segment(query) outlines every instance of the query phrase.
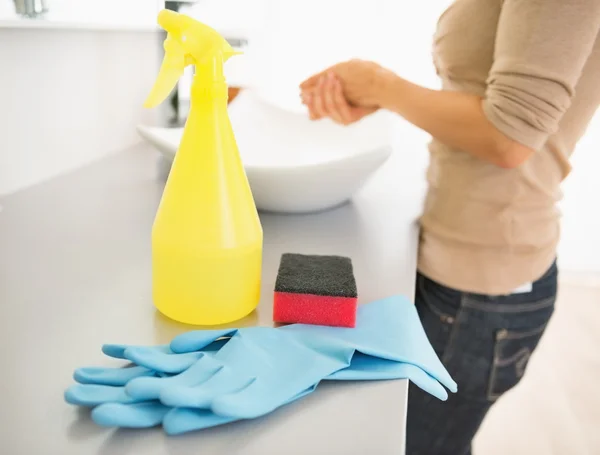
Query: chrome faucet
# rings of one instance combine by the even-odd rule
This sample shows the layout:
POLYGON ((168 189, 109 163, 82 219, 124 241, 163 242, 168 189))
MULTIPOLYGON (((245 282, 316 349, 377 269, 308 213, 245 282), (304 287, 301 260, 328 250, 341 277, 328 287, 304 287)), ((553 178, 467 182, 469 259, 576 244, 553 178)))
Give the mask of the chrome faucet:
POLYGON ((15 6, 15 10, 18 15, 26 17, 33 18, 39 17, 45 15, 48 11, 48 0, 13 0, 15 6))

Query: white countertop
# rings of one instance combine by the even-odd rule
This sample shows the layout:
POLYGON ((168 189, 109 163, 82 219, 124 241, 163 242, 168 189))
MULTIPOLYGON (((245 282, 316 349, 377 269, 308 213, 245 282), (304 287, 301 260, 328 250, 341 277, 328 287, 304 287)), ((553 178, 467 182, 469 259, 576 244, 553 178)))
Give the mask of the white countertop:
MULTIPOLYGON (((71 384, 73 369, 84 365, 108 365, 99 348, 104 343, 163 344, 189 328, 164 318, 154 309, 151 299, 150 231, 164 185, 156 177, 156 153, 144 145, 117 154, 85 168, 1 199, 4 209, 0 214, 0 335, 0 356, 5 373, 1 379, 5 411, 1 418, 0 453, 120 455, 139 453, 150 455, 186 454, 227 455, 299 455, 323 453, 330 455, 404 455, 407 384, 405 380, 320 385, 315 393, 266 417, 172 438, 157 430, 111 432, 94 426, 87 415, 64 403, 63 390, 71 384)), ((272 294, 279 260, 283 252, 342 254, 352 258, 361 303, 397 294, 414 295, 418 230, 415 222, 422 200, 407 180, 414 167, 406 166, 404 155, 394 154, 351 203, 324 213, 292 216, 261 214, 264 236, 262 301, 256 313, 230 326, 272 325, 272 294)))

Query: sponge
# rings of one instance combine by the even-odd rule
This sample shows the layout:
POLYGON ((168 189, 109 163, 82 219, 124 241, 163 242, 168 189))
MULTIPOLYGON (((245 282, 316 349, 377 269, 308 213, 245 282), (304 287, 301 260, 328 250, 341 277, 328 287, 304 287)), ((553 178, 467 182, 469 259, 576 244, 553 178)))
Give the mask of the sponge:
POLYGON ((282 255, 275 286, 274 298, 273 321, 281 323, 297 323, 343 327, 355 327, 356 323, 357 301, 357 289, 351 259, 343 256, 308 255, 292 253, 286 253, 282 255))

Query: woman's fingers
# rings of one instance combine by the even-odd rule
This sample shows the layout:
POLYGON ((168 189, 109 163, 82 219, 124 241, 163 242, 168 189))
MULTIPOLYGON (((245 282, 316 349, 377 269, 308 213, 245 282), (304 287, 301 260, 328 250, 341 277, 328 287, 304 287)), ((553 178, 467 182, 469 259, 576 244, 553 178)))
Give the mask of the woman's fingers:
POLYGON ((322 71, 315 74, 307 79, 301 83, 300 84, 299 86, 301 90, 307 90, 314 89, 318 85, 319 81, 327 72, 331 70, 331 68, 322 71))
POLYGON ((325 84, 325 78, 321 77, 318 81, 315 89, 312 95, 311 110, 310 108, 311 119, 319 119, 328 116, 325 104, 323 95, 325 84))
POLYGON ((319 73, 312 76, 308 79, 302 82, 299 86, 301 90, 308 90, 314 88, 318 83, 320 77, 323 74, 319 73))
POLYGON ((308 110, 309 118, 312 120, 316 120, 316 114, 314 111, 314 107, 313 107, 315 95, 314 92, 303 90, 300 95, 302 103, 306 106, 308 110))
POLYGON ((373 112, 375 109, 367 108, 354 107, 349 104, 344 95, 341 82, 331 70, 330 72, 321 74, 314 87, 304 89, 301 94, 302 102, 308 107, 310 119, 316 120, 328 117, 337 123, 347 125, 357 121, 373 112))
POLYGON ((318 81, 317 86, 312 92, 306 91, 303 92, 303 101, 309 109, 310 118, 314 120, 327 117, 338 123, 346 125, 353 122, 353 118, 352 109, 346 100, 344 96, 341 84, 333 73, 326 74, 318 81))
POLYGON ((308 91, 301 91, 300 96, 301 100, 304 105, 309 106, 312 102, 312 93, 308 91))
POLYGON ((343 91, 342 86, 340 82, 336 77, 332 77, 332 85, 331 96, 333 105, 339 117, 339 122, 345 125, 349 124, 353 122, 352 108, 345 98, 343 91))
POLYGON ((343 115, 340 108, 339 92, 340 90, 338 86, 339 84, 334 78, 333 73, 328 73, 325 78, 324 86, 322 91, 323 103, 326 115, 336 122, 339 123, 344 123, 343 115))

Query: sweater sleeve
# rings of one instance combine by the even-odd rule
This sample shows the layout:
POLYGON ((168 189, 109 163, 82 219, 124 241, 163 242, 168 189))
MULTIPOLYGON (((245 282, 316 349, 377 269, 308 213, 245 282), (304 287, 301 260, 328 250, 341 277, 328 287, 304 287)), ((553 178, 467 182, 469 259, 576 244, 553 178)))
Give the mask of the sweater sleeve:
POLYGON ((600 0, 504 0, 497 28, 493 64, 488 76, 486 93, 483 103, 484 113, 492 124, 511 139, 535 150, 540 149, 551 135, 555 132, 564 113, 570 106, 577 82, 596 41, 600 27, 600 0))

